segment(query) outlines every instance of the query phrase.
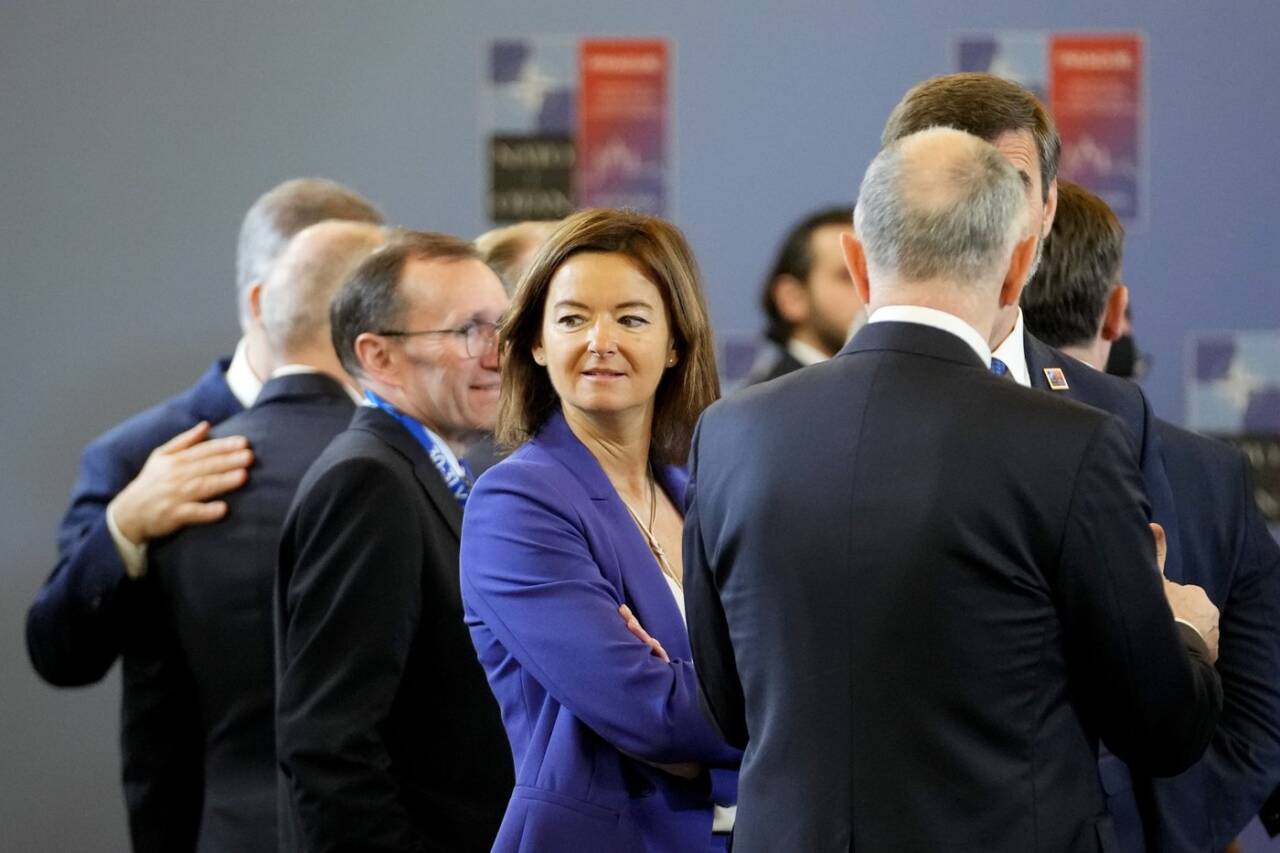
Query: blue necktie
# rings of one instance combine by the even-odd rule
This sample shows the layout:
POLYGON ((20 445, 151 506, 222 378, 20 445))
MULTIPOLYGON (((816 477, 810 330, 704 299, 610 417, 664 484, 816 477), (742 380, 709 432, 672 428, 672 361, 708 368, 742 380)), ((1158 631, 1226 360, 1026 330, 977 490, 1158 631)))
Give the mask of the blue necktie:
POLYGON ((1009 366, 999 358, 993 357, 990 366, 990 371, 994 374, 1002 378, 1009 377, 1009 366))

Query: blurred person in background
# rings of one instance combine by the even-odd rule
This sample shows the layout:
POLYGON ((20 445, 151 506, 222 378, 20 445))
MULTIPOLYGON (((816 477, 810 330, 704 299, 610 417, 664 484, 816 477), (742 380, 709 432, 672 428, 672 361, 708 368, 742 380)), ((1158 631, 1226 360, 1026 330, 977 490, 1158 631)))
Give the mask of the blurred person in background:
POLYGON ((852 208, 832 207, 812 213, 794 226, 784 239, 761 293, 761 305, 767 319, 766 336, 772 345, 758 358, 746 380, 747 385, 763 382, 830 358, 839 350, 865 319, 865 310, 854 289, 841 255, 840 236, 852 230, 852 208))
MULTIPOLYGON (((1157 420, 1164 464, 1173 489, 1183 546, 1182 576, 1169 579, 1201 586, 1221 611, 1220 652, 1216 667, 1222 681, 1225 707, 1204 759, 1174 779, 1132 778, 1138 813, 1118 812, 1116 824, 1127 851, 1221 851, 1245 826, 1280 779, 1280 552, 1254 499, 1247 458, 1232 446, 1157 420)), ((1044 245, 1041 265, 1023 292, 1021 303, 1029 332, 1048 344, 1100 371, 1127 327, 1129 291, 1120 279, 1125 229, 1103 199, 1070 182, 1060 180, 1057 215, 1044 245)))
POLYGON ((203 744, 202 760, 192 768, 202 774, 203 802, 197 847, 201 852, 232 851, 271 853, 277 846, 272 605, 277 550, 283 521, 300 479, 332 438, 347 427, 360 397, 340 364, 330 337, 329 303, 350 272, 387 238, 383 227, 364 223, 327 221, 300 231, 268 273, 260 300, 262 324, 275 368, 252 407, 211 429, 211 438, 240 434, 254 447, 254 461, 247 484, 224 497, 228 510, 221 521, 187 528, 150 546, 149 571, 157 580, 175 637, 169 648, 175 683, 189 687, 187 714, 199 721, 203 744))
POLYGON ((368 201, 343 185, 317 178, 287 180, 260 196, 244 216, 237 246, 236 302, 242 335, 232 357, 216 360, 194 386, 121 423, 92 441, 84 451, 69 507, 58 530, 58 562, 29 609, 26 626, 27 652, 38 675, 56 687, 78 687, 96 683, 122 658, 121 735, 122 772, 131 840, 135 851, 181 851, 193 849, 201 807, 199 788, 188 785, 202 750, 198 722, 165 708, 174 686, 165 684, 160 660, 165 633, 156 616, 163 613, 156 586, 147 576, 147 543, 191 525, 212 523, 226 515, 226 503, 218 498, 245 483, 253 452, 243 437, 228 435, 206 442, 209 428, 252 405, 273 366, 259 315, 259 298, 271 265, 296 233, 328 218, 380 224, 382 217, 368 201))

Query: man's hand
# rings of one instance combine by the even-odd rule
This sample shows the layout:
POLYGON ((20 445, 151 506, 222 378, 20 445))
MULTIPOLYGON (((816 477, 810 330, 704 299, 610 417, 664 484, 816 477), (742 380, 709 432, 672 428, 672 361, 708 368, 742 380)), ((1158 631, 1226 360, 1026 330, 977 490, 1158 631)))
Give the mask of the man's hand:
POLYGON ((630 632, 651 648, 652 653, 663 661, 669 663, 670 659, 660 642, 647 633, 626 605, 621 605, 618 610, 630 632))
POLYGON ((214 522, 223 517, 227 508, 225 502, 210 500, 242 485, 247 480, 247 468, 252 463, 253 455, 245 438, 236 436, 204 441, 211 426, 202 421, 154 450, 137 476, 109 503, 108 510, 120 533, 137 546, 190 525, 214 522))
MULTIPOLYGON (((1202 587, 1175 583, 1164 578, 1164 590, 1174 617, 1193 625, 1208 647, 1211 663, 1217 663, 1219 641, 1219 610, 1211 601, 1202 587)), ((1150 525, 1155 540, 1158 564, 1163 572, 1167 548, 1164 532, 1160 525, 1153 523, 1150 525)))

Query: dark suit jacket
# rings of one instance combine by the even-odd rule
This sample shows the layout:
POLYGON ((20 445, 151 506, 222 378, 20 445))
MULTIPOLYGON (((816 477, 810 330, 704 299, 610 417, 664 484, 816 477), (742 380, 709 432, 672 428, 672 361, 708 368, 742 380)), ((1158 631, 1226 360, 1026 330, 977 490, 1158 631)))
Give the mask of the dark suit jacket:
POLYGON ((1221 706, 1220 686, 1195 632, 1175 625, 1162 592, 1133 445, 1115 417, 996 379, 961 340, 937 329, 905 323, 871 323, 835 359, 720 402, 703 416, 695 442, 685 533, 685 589, 695 662, 711 713, 732 744, 745 744, 734 852, 789 850, 1018 853, 1110 850, 1111 832, 1095 767, 1098 737, 1133 764, 1166 774, 1182 771, 1204 752, 1221 706))
POLYGON ((1026 332, 1024 346, 1032 387, 1091 406, 1119 417, 1130 434, 1138 455, 1145 492, 1150 505, 1151 520, 1160 523, 1165 530, 1168 547, 1164 574, 1178 583, 1182 577, 1182 554, 1178 512, 1160 450, 1160 437, 1153 411, 1141 387, 1135 383, 1095 369, 1053 348, 1026 332), (1060 368, 1070 387, 1060 391, 1051 389, 1044 368, 1060 368))
POLYGON ((221 423, 212 434, 246 436, 254 450, 255 460, 246 486, 226 496, 228 515, 218 524, 191 527, 152 545, 148 556, 149 570, 158 581, 177 639, 173 663, 193 680, 198 705, 190 711, 201 721, 203 740, 203 801, 198 850, 274 853, 277 847, 272 606, 276 558, 282 523, 301 478, 331 440, 349 424, 355 407, 340 383, 322 374, 296 374, 269 380, 252 408, 221 423))
MULTIPOLYGON (((1139 456, 1145 491, 1151 506, 1151 519, 1163 525, 1168 543, 1165 573, 1172 581, 1182 582, 1184 574, 1179 519, 1160 446, 1160 434, 1150 405, 1138 384, 1099 371, 1049 346, 1027 331, 1024 338, 1027 363, 1033 387, 1092 406, 1115 415, 1125 424, 1139 456), (1066 390, 1051 389, 1044 368, 1060 368, 1069 386, 1066 390)), ((1104 748, 1099 761, 1099 771, 1121 847, 1131 853, 1140 853, 1144 848, 1141 812, 1148 807, 1139 803, 1139 785, 1135 786, 1130 769, 1120 760, 1104 748)))
POLYGON ((744 387, 762 383, 786 375, 805 366, 789 352, 784 345, 773 343, 771 348, 775 350, 774 358, 751 372, 744 381, 744 387))
POLYGON ((200 806, 198 789, 184 785, 199 754, 198 730, 167 706, 189 686, 169 683, 157 647, 167 635, 153 617, 160 612, 156 585, 146 578, 134 582, 127 577, 106 522, 106 505, 137 475, 153 449, 204 419, 216 424, 243 409, 224 380, 228 359, 213 364, 193 387, 121 423, 87 445, 69 506, 57 533, 58 562, 29 609, 26 626, 27 649, 34 668, 44 680, 56 686, 83 686, 102 680, 118 657, 122 657, 121 747, 125 795, 133 850, 172 853, 193 848, 200 806))
POLYGON ((380 409, 362 407, 306 474, 287 517, 281 540, 276 592, 277 748, 282 773, 280 822, 282 850, 333 851, 380 850, 487 851, 494 840, 513 782, 511 759, 498 711, 463 620, 458 561, 461 509, 423 449, 406 429, 380 409))
POLYGON ((1141 780, 1148 788, 1139 799, 1152 806, 1144 816, 1148 851, 1218 853, 1242 830, 1280 779, 1280 552, 1254 499, 1248 461, 1232 446, 1158 421, 1165 465, 1174 490, 1180 521, 1184 582, 1201 585, 1221 611, 1220 653, 1216 666, 1223 682, 1224 706, 1221 720, 1205 757, 1186 773, 1169 780, 1141 780))

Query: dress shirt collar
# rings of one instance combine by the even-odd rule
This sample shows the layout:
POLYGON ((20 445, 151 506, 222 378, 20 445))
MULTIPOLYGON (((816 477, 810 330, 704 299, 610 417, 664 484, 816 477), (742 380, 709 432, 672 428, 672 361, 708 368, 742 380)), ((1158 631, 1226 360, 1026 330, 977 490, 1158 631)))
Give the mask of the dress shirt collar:
POLYGON ((1024 387, 1031 387, 1030 374, 1025 351, 1025 326, 1022 312, 1019 307, 1014 328, 1003 342, 999 344, 993 352, 993 356, 1000 359, 1008 366, 1010 373, 1017 383, 1024 387))
POLYGON ((793 338, 786 342, 786 351, 803 366, 810 366, 828 360, 829 356, 813 346, 793 338))
POLYGON ((991 362, 992 354, 987 342, 980 333, 965 321, 954 315, 934 308, 912 305, 889 305, 877 309, 868 319, 868 324, 882 322, 905 322, 928 326, 953 334, 965 342, 977 355, 983 364, 989 366, 991 362))
POLYGON ((237 345, 232 359, 225 373, 225 380, 231 392, 246 410, 251 407, 261 391, 263 383, 256 375, 248 361, 246 340, 242 337, 237 345))
MULTIPOLYGON (((271 374, 272 379, 284 376, 294 375, 317 374, 323 372, 309 365, 297 363, 290 363, 277 368, 271 374)), ((362 404, 365 400, 359 390, 344 382, 339 381, 343 389, 356 405, 362 404)))

